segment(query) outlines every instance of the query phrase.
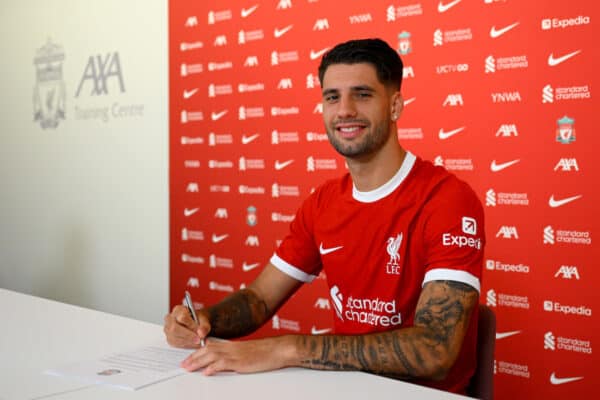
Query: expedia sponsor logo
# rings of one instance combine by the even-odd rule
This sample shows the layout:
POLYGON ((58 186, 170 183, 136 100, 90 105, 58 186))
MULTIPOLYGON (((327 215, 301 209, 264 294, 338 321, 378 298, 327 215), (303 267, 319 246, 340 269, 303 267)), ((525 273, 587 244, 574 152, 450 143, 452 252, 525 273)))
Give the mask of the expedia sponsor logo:
POLYGON ((281 185, 277 183, 274 183, 271 188, 271 195, 273 198, 286 197, 300 197, 300 191, 298 186, 281 185))
POLYGON ((299 321, 280 318, 277 314, 272 319, 272 328, 276 330, 286 330, 295 332, 299 332, 301 330, 299 321))
POLYGON ((271 65, 273 66, 278 65, 284 63, 295 62, 299 60, 299 56, 298 51, 293 51, 281 52, 273 51, 271 54, 271 65))
POLYGON ((204 47, 204 46, 203 42, 199 41, 195 41, 197 42, 181 42, 180 45, 180 51, 185 52, 183 51, 188 51, 200 49, 204 47))
POLYGON ((530 309, 530 304, 527 296, 523 296, 510 294, 498 293, 493 289, 490 289, 486 294, 486 304, 491 307, 506 307, 524 309, 530 309))
POLYGON ((389 6, 386 10, 386 22, 392 22, 399 18, 415 16, 422 15, 423 11, 421 4, 417 2, 417 4, 408 5, 404 6, 389 6))
POLYGON ((194 145, 203 144, 204 142, 204 138, 200 137, 194 137, 182 136, 181 139, 181 144, 184 145, 194 145))
POLYGON ((233 142, 233 135, 231 134, 216 134, 211 132, 209 135, 208 142, 209 146, 213 147, 219 145, 223 145, 232 144, 233 142))
POLYGON ((222 292, 233 293, 235 288, 231 285, 227 284, 222 284, 214 281, 210 281, 209 284, 209 290, 222 292))
POLYGON ((441 46, 445 44, 463 41, 472 40, 473 36, 472 33, 471 28, 460 29, 443 31, 441 29, 437 29, 434 33, 433 45, 434 47, 441 46))
POLYGON ((498 361, 494 360, 494 369, 495 373, 501 374, 505 374, 530 379, 530 373, 528 365, 519 364, 510 362, 502 361, 498 361))
POLYGON ((528 206, 529 204, 528 194, 526 193, 495 192, 493 189, 489 189, 486 193, 486 206, 493 207, 505 205, 506 206, 528 206))
POLYGON ((422 128, 401 128, 397 129, 398 139, 405 140, 420 140, 424 138, 424 136, 422 128))
POLYGON ((294 106, 295 107, 271 107, 271 116, 281 116, 296 115, 300 113, 300 112, 299 108, 294 106))
POLYGON ((306 136, 306 140, 309 142, 317 142, 328 141, 328 137, 326 133, 307 132, 306 136))
POLYGON ((209 72, 231 69, 233 68, 233 63, 230 61, 226 61, 224 62, 210 62, 207 64, 207 68, 209 72))
POLYGON ((211 185, 209 188, 210 192, 213 193, 228 193, 232 190, 231 189, 229 185, 211 185))
POLYGON ((288 223, 292 222, 295 218, 295 215, 291 214, 285 214, 277 212, 272 212, 271 217, 272 222, 277 222, 288 223))
POLYGON ((589 308, 583 305, 577 306, 563 305, 556 301, 546 300, 543 305, 544 310, 548 312, 554 312, 561 313, 567 315, 575 315, 579 316, 592 317, 592 309, 589 308))
POLYGON ((530 267, 527 265, 521 263, 519 264, 506 263, 501 261, 488 259, 486 262, 486 270, 492 270, 506 272, 524 273, 526 274, 530 272, 530 267))
POLYGON ((461 63, 463 64, 446 64, 438 65, 436 68, 436 73, 439 74, 444 74, 460 72, 468 72, 469 70, 469 64, 465 63, 461 63))
POLYGON ((271 134, 271 143, 273 144, 290 143, 298 143, 299 141, 299 133, 297 132, 280 132, 276 130, 273 130, 271 134))
POLYGON ((203 257, 199 256, 194 256, 183 253, 181 256, 181 260, 184 264, 185 263, 204 264, 205 260, 203 257))
POLYGON ((260 195, 265 194, 265 188, 260 186, 253 187, 244 185, 240 185, 238 188, 239 193, 245 195, 260 195))
POLYGON ((231 161, 230 161, 208 160, 208 167, 211 169, 229 169, 233 168, 234 163, 231 161))
POLYGON ((548 226, 544 228, 543 239, 544 244, 554 245, 560 243, 578 245, 591 245, 592 243, 591 233, 589 231, 585 231, 565 230, 561 229, 555 230, 552 226, 548 226))
POLYGON ((566 351, 591 355, 593 351, 590 340, 585 340, 574 338, 569 338, 561 336, 555 336, 553 332, 549 331, 544 336, 544 350, 557 351, 566 351))
POLYGON ((443 167, 447 170, 452 171, 473 171, 474 167, 472 159, 446 159, 441 156, 437 156, 434 160, 434 165, 443 167))
POLYGON ((543 30, 559 29, 563 29, 571 27, 575 27, 585 25, 589 25, 592 19, 588 16, 584 16, 580 15, 580 16, 569 18, 547 18, 542 20, 541 25, 543 30))

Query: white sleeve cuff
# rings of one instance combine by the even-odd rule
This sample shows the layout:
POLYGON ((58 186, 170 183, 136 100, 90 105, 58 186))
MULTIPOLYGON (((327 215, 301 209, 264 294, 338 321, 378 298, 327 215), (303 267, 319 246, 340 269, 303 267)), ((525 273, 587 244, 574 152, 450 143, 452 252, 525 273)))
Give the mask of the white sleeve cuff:
POLYGON ((456 281, 464 283, 469 285, 476 289, 480 293, 480 281, 477 277, 466 271, 450 269, 439 268, 428 271, 425 275, 422 286, 426 283, 431 281, 444 280, 456 281))
POLYGON ((282 259, 276 254, 271 257, 270 261, 276 268, 290 276, 302 282, 309 283, 313 281, 317 276, 309 274, 301 270, 282 259))

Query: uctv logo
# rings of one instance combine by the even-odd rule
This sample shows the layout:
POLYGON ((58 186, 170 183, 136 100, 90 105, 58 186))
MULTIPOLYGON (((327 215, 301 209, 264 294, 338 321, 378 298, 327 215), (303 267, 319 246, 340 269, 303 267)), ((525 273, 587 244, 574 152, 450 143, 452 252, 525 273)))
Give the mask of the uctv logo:
POLYGON ((108 86, 109 79, 117 80, 121 93, 125 92, 125 87, 120 60, 118 52, 107 53, 104 57, 102 55, 90 56, 79 84, 75 97, 79 96, 86 82, 90 81, 92 86, 90 95, 105 95, 109 93, 108 86))

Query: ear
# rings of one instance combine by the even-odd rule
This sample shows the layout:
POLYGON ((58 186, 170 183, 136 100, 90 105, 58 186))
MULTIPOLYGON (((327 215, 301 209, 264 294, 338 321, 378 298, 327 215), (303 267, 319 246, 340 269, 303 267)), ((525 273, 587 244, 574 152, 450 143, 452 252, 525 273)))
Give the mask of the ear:
POLYGON ((404 105, 404 100, 400 92, 396 92, 392 95, 391 110, 391 117, 393 121, 396 121, 400 116, 402 112, 404 105))

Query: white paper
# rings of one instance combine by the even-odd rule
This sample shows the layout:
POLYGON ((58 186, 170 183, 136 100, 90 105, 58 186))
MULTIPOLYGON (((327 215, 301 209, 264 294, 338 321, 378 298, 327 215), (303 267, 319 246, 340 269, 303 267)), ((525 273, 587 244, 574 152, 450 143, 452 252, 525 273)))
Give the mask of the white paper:
POLYGON ((44 371, 46 374, 73 378, 91 383, 108 385, 130 390, 134 390, 186 373, 185 369, 180 368, 180 362, 195 350, 173 348, 164 343, 160 343, 125 352, 113 354, 98 360, 83 362, 44 371))

